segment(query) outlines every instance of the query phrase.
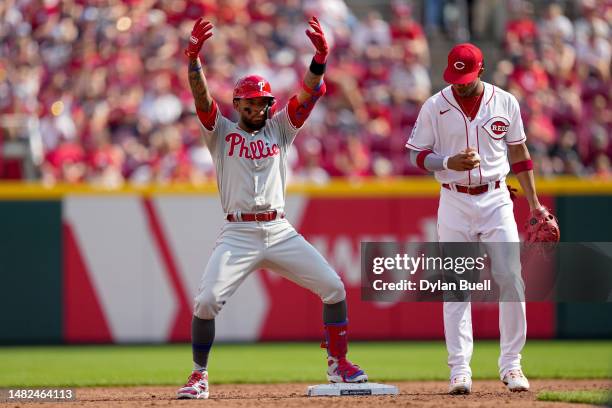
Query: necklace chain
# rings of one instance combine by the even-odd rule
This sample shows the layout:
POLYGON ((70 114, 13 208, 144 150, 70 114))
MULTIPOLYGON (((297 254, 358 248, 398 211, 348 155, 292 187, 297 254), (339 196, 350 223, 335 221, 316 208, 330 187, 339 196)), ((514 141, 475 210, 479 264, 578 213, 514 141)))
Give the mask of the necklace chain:
MULTIPOLYGON (((472 107, 471 111, 466 115, 471 121, 472 119, 472 113, 473 115, 475 109, 480 105, 480 100, 484 94, 484 92, 482 92, 478 97, 476 101, 472 107)), ((464 113, 466 112, 466 108, 463 105, 460 100, 457 100, 461 108, 464 113)))
MULTIPOLYGON (((466 115, 471 121, 472 119, 472 115, 477 106, 480 106, 480 99, 483 97, 484 93, 484 88, 483 91, 478 97, 475 104, 472 107, 471 111, 467 114, 466 115)), ((455 97, 461 109, 464 113, 465 115, 466 109, 463 105, 460 97, 455 97)))

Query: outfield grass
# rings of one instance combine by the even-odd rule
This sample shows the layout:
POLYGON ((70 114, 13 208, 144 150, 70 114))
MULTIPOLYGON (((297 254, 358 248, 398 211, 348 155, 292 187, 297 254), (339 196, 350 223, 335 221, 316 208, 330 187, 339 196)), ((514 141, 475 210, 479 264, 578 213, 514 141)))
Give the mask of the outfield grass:
MULTIPOLYGON (((189 374, 191 367, 190 345, 161 345, 157 346, 68 346, 46 347, 0 347, 0 387, 21 386, 66 386, 178 384, 189 374)), ((303 381, 314 382, 324 380, 325 352, 313 343, 266 343, 262 344, 233 344, 217 345, 213 348, 209 367, 212 383, 254 383, 303 381)), ((373 381, 447 380, 446 352, 444 342, 365 342, 351 344, 349 357, 366 369, 373 381)), ((529 341, 523 353, 523 369, 530 378, 611 378, 612 341, 529 341)), ((497 379, 498 342, 476 342, 472 365, 475 379, 497 379)))
POLYGON ((538 394, 537 399, 542 401, 566 402, 571 403, 582 403, 596 405, 612 405, 612 395, 610 391, 598 390, 591 390, 589 391, 546 391, 538 394))

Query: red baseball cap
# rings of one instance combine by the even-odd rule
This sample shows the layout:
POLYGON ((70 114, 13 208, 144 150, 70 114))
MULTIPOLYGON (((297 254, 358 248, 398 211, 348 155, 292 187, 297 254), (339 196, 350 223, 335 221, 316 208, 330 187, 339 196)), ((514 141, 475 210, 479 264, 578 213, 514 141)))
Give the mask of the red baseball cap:
POLYGON ((478 76, 479 71, 483 64, 483 56, 481 50, 471 43, 463 43, 455 46, 448 54, 448 64, 444 72, 443 77, 446 82, 452 84, 466 84, 475 80, 478 76))

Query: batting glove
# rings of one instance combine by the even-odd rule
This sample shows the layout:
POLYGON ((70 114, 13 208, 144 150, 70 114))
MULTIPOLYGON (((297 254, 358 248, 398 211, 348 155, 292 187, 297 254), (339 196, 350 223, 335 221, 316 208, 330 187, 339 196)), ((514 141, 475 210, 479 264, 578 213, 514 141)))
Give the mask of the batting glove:
POLYGON ((309 21, 309 24, 313 31, 307 29, 305 32, 312 42, 316 49, 316 53, 314 58, 316 62, 322 64, 326 62, 327 57, 329 53, 329 47, 325 38, 325 36, 320 24, 317 18, 313 16, 309 21))
POLYGON ((213 25, 209 22, 199 18, 194 25, 190 36, 189 41, 188 47, 184 51, 185 55, 191 59, 197 58, 202 47, 205 41, 212 36, 212 31, 213 25))

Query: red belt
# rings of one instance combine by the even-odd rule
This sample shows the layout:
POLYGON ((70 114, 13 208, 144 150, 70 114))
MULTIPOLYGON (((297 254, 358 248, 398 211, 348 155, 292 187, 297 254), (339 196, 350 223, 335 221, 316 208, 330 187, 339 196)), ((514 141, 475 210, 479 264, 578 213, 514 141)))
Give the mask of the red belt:
MULTIPOLYGON (((276 219, 278 214, 278 210, 273 210, 269 211, 254 213, 240 213, 240 219, 233 214, 228 214, 226 219, 231 222, 237 222, 241 221, 245 222, 256 221, 263 222, 272 221, 276 219)), ((280 218, 284 218, 284 214, 280 214, 280 218)))
MULTIPOLYGON (((471 195, 479 195, 489 191, 489 184, 481 184, 483 185, 470 186, 458 185, 454 185, 457 192, 463 193, 471 195)), ((494 190, 500 188, 500 182, 499 180, 495 182, 494 190)), ((441 186, 447 189, 452 190, 451 186, 445 183, 441 186)))

